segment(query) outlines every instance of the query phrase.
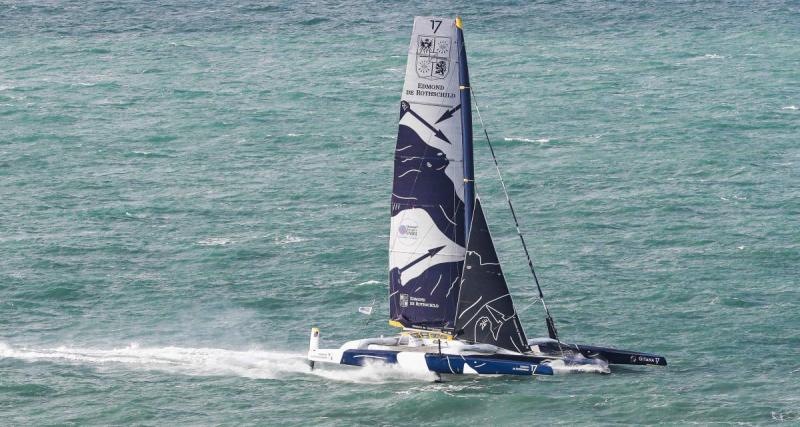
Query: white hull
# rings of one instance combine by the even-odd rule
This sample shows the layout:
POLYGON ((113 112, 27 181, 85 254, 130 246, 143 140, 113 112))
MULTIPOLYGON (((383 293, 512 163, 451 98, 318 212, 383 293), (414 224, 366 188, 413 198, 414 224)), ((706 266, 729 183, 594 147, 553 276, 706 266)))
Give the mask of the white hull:
POLYGON ((391 365, 414 376, 427 373, 465 375, 505 375, 528 376, 570 372, 586 372, 609 373, 608 366, 603 360, 585 358, 580 355, 571 354, 565 357, 540 353, 521 354, 484 344, 471 345, 457 340, 448 340, 436 338, 417 338, 406 334, 392 337, 372 338, 350 341, 335 349, 319 349, 319 332, 316 328, 312 330, 308 355, 308 359, 312 367, 316 362, 358 366, 378 364, 391 365))

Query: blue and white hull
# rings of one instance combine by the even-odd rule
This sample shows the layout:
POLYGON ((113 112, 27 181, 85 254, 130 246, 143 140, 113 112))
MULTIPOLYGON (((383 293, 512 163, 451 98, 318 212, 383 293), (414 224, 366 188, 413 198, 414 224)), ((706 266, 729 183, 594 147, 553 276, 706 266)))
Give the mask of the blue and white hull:
POLYGON ((609 373, 608 365, 604 360, 588 358, 578 355, 558 356, 514 353, 492 346, 479 344, 473 345, 454 340, 450 341, 426 338, 416 338, 405 335, 385 338, 376 338, 357 340, 348 342, 338 349, 319 349, 319 330, 314 328, 311 335, 308 357, 311 367, 317 362, 355 366, 386 365, 395 367, 412 374, 423 374, 427 373, 461 375, 510 375, 521 376, 550 375, 567 372, 586 372, 609 373))
POLYGON ((374 350, 344 350, 339 363, 347 365, 360 366, 377 362, 388 364, 396 364, 404 370, 419 372, 425 371, 443 374, 508 375, 530 376, 535 375, 553 375, 553 368, 548 365, 537 360, 513 359, 502 359, 492 355, 459 355, 439 353, 431 353, 410 351, 374 350))

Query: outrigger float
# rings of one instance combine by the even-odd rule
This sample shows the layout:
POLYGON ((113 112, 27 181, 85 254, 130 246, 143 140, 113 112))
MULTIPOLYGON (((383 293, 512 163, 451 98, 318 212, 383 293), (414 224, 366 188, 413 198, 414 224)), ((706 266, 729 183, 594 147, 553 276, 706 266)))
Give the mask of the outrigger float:
MULTIPOLYGON (((347 342, 338 349, 320 349, 320 329, 312 328, 308 356, 312 370, 316 362, 361 366, 378 363, 394 365, 410 373, 497 375, 551 375, 557 372, 610 372, 609 364, 667 366, 666 358, 653 354, 562 342, 543 294, 502 177, 497 169, 538 293, 544 312, 549 337, 528 340, 517 315, 475 187, 473 162, 471 90, 461 20, 430 17, 415 17, 400 107, 400 119, 395 155, 391 213, 389 277, 390 325, 404 329, 398 336, 361 339, 347 342)), ((487 139, 494 159, 494 152, 487 134, 487 139)))

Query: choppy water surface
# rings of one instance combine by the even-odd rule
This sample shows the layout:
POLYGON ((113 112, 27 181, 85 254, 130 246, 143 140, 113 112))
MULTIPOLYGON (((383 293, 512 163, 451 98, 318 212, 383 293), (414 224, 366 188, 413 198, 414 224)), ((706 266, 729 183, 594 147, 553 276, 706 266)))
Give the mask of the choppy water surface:
MULTIPOLYGON (((397 3, 79 2, 5 2, 0 4, 0 414, 8 424, 379 424, 383 425, 657 423, 800 422, 800 173, 800 42, 800 10, 795 2, 662 3, 474 4, 397 3), (668 369, 616 369, 612 376, 570 375, 539 380, 466 378, 435 385, 429 378, 405 378, 391 369, 307 371, 302 359, 310 326, 322 327, 324 343, 392 332, 385 322, 389 191, 398 104, 413 14, 463 15, 474 87, 562 335, 572 340, 662 353, 671 361, 668 369), (371 319, 356 312, 377 299, 371 319)), ((476 144, 478 184, 519 308, 535 295, 484 143, 476 144)), ((546 334, 539 307, 520 313, 529 336, 546 334)))

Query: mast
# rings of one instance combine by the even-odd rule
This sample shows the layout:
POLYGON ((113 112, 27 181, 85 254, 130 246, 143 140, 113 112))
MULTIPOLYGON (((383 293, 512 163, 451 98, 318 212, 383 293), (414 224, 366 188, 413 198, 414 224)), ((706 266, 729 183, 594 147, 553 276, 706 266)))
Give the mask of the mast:
POLYGON ((459 55, 459 84, 461 115, 464 179, 464 199, 465 233, 464 241, 468 241, 474 206, 474 175, 473 152, 472 117, 471 110, 471 94, 466 52, 464 41, 462 22, 461 18, 457 16, 455 23, 457 30, 458 45, 460 46, 459 55))

